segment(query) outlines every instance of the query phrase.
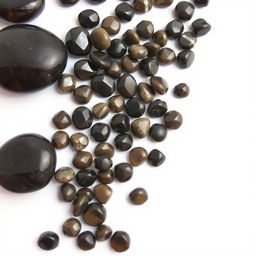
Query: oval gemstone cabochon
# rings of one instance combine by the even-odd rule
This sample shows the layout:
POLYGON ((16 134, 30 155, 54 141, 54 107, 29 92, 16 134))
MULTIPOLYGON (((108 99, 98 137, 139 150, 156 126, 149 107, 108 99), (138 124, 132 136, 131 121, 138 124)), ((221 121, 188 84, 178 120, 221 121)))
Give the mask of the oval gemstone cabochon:
POLYGON ((23 92, 41 89, 52 84, 60 77, 66 66, 67 62, 67 51, 63 42, 53 34, 37 26, 22 24, 24 25, 14 25, 7 27, 0 31, 0 85, 10 90, 23 92))

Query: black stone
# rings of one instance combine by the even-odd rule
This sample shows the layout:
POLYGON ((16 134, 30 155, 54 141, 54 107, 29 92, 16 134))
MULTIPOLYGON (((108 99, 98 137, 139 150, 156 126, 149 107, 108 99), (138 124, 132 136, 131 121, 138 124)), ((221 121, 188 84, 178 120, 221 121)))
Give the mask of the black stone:
POLYGON ((182 34, 179 39, 179 45, 184 49, 191 49, 195 46, 197 39, 197 37, 195 33, 193 32, 186 32, 182 34))
POLYGON ((132 168, 131 164, 127 163, 121 163, 119 164, 114 167, 114 171, 116 179, 120 182, 126 182, 132 178, 133 174, 133 166, 132 168))
POLYGON ((78 237, 77 242, 79 248, 83 250, 90 250, 94 248, 96 243, 95 237, 93 233, 89 231, 84 231, 86 232, 82 232, 78 237))
POLYGON ((181 1, 176 5, 175 9, 177 17, 182 20, 190 20, 192 17, 194 13, 195 9, 194 5, 189 2, 185 1, 181 1))
POLYGON ((130 149, 132 147, 133 143, 133 139, 131 135, 127 133, 122 133, 120 134, 119 134, 115 137, 114 142, 117 148, 122 151, 126 151, 130 149))
POLYGON ((85 59, 82 59, 75 63, 74 68, 74 72, 77 78, 84 81, 92 78, 97 75, 98 72, 97 69, 95 69, 89 61, 85 59))
POLYGON ((193 64, 195 56, 194 52, 190 50, 185 50, 181 52, 177 55, 177 60, 178 64, 180 67, 181 68, 188 68, 193 64))
POLYGON ((156 74, 158 71, 159 67, 159 63, 157 59, 152 57, 150 57, 143 59, 140 63, 140 67, 142 72, 147 76, 151 76, 156 74))
POLYGON ((129 131, 130 127, 130 122, 129 118, 126 114, 122 114, 118 113, 119 114, 115 114, 112 118, 110 124, 113 130, 120 133, 124 133, 129 131))
POLYGON ((95 164, 95 168, 96 168, 102 171, 106 171, 110 169, 112 167, 113 163, 111 159, 111 158, 104 156, 100 156, 96 158, 95 158, 94 162, 95 164))
POLYGON ((126 102, 125 107, 125 109, 127 113, 130 117, 136 117, 134 118, 140 117, 144 114, 145 110, 145 105, 139 98, 135 97, 135 98, 130 99, 126 102))
POLYGON ((167 111, 168 109, 167 104, 166 102, 159 99, 152 101, 149 105, 147 111, 149 115, 149 116, 154 117, 160 117, 164 115, 167 111))
POLYGON ((88 31, 84 28, 80 27, 75 27, 68 31, 68 32, 66 35, 65 40, 68 51, 72 54, 78 56, 84 56, 90 53, 92 46, 90 40, 90 35, 88 31))
POLYGON ((104 123, 97 123, 93 125, 90 132, 92 137, 93 137, 95 141, 99 142, 103 142, 107 140, 110 134, 110 126, 104 123))
POLYGON ((91 86, 94 92, 95 92, 99 95, 103 97, 108 97, 112 95, 115 89, 115 80, 109 76, 105 75, 101 74, 103 75, 98 75, 94 77, 91 81, 91 86))
POLYGON ((199 7, 205 7, 209 4, 209 0, 194 0, 194 3, 199 7))
POLYGON ((78 18, 80 25, 85 28, 92 28, 96 27, 99 23, 100 19, 98 13, 96 11, 89 9, 83 11, 79 14, 78 18))
POLYGON ((89 169, 82 169, 84 170, 79 170, 76 175, 76 182, 82 187, 87 187, 91 186, 95 182, 97 178, 97 174, 93 170, 89 169))
POLYGON ((91 111, 86 107, 81 106, 81 107, 76 108, 73 112, 72 116, 72 120, 75 127, 80 130, 89 128, 92 124, 93 120, 93 116, 91 111))
POLYGON ((151 151, 148 156, 148 161, 151 165, 156 167, 159 166, 164 163, 164 162, 166 158, 164 154, 160 151, 156 149, 155 149, 151 151))
POLYGON ((110 68, 111 64, 111 59, 108 54, 102 51, 92 51, 89 56, 92 64, 95 67, 101 69, 106 69, 110 68))
POLYGON ((48 140, 41 136, 36 134, 23 134, 12 139, 5 143, 0 149, 0 185, 6 189, 13 192, 22 193, 35 191, 43 188, 49 183, 55 172, 56 160, 56 154, 53 145, 48 140))
POLYGON ((23 22, 35 17, 40 14, 43 10, 45 6, 45 0, 1 0, 0 3, 0 16, 8 21, 13 22, 23 22))
POLYGON ((132 97, 136 94, 137 90, 137 83, 133 76, 129 74, 123 74, 118 80, 117 85, 117 89, 122 96, 127 98, 131 98, 132 97))
POLYGON ((207 34, 211 29, 211 25, 204 19, 198 19, 194 21, 193 20, 192 26, 193 30, 196 34, 198 36, 202 36, 207 34))
POLYGON ((150 127, 149 132, 149 136, 154 140, 158 142, 160 142, 164 140, 166 138, 167 134, 167 130, 166 126, 165 126, 162 124, 155 123, 157 124, 154 124, 150 127))
POLYGON ((184 30, 184 26, 182 22, 178 20, 174 20, 170 22, 169 22, 166 27, 166 31, 167 35, 171 38, 169 39, 176 39, 180 37, 184 30))
POLYGON ((60 1, 63 5, 70 6, 75 4, 80 0, 60 0, 60 1))
POLYGON ((133 17, 135 12, 133 6, 132 6, 129 4, 125 2, 126 3, 120 3, 120 4, 116 6, 115 11, 116 16, 121 20, 127 21, 131 21, 133 17))
POLYGON ((56 233, 49 231, 48 231, 41 234, 38 240, 38 245, 41 249, 46 250, 52 250, 56 248, 59 244, 59 237, 56 233))
POLYGON ((56 36, 45 30, 35 26, 29 25, 14 25, 5 28, 0 31, 0 84, 5 88, 16 91, 29 91, 41 89, 53 83, 59 79, 66 66, 67 60, 67 53, 66 48, 62 41, 57 38, 56 36))
POLYGON ((121 58, 125 55, 127 51, 127 47, 123 41, 124 40, 118 39, 114 39, 111 41, 111 45, 109 49, 108 48, 108 53, 111 57, 120 59, 121 58))

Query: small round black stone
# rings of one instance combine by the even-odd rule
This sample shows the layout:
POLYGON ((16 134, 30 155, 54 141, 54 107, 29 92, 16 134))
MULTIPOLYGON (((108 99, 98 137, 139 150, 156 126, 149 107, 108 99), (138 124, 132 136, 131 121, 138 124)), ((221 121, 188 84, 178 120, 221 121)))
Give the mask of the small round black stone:
POLYGON ((127 51, 127 47, 123 41, 124 40, 118 39, 114 39, 111 41, 111 45, 109 49, 108 48, 108 53, 111 57, 119 59, 123 57, 126 53, 127 51))
POLYGON ((151 151, 148 156, 148 161, 151 165, 155 167, 159 166, 164 163, 164 162, 166 158, 164 154, 160 151, 156 149, 155 149, 151 151))
POLYGON ((179 39, 179 45, 184 49, 191 49, 195 46, 197 39, 197 37, 195 33, 193 32, 186 32, 182 34, 179 39))
POLYGON ((95 68, 104 69, 106 70, 107 69, 111 66, 111 59, 107 53, 102 51, 92 51, 89 56, 92 64, 95 68))
POLYGON ((91 135, 94 139, 95 141, 99 142, 103 142, 107 140, 110 134, 110 126, 104 123, 97 123, 93 125, 90 131, 91 135))
POLYGON ((54 249, 58 246, 59 242, 59 237, 56 233, 49 231, 48 231, 41 234, 38 240, 38 245, 41 249, 46 250, 50 250, 54 249))
POLYGON ((176 5, 175 10, 178 18, 182 20, 190 20, 192 17, 194 13, 195 9, 194 5, 189 2, 185 1, 181 1, 176 5))
POLYGON ((130 117, 136 117, 134 118, 140 117, 144 114, 145 110, 145 105, 139 98, 135 97, 135 98, 130 99, 126 102, 125 107, 125 109, 127 113, 130 117))
POLYGON ((112 158, 110 158, 103 156, 98 156, 100 157, 95 158, 94 162, 95 164, 95 168, 96 168, 102 171, 106 171, 108 170, 112 167, 113 163, 111 159, 112 158))
POLYGON ((78 18, 80 25, 85 28, 92 28, 96 27, 99 23, 100 19, 98 13, 96 11, 89 9, 83 11, 79 14, 78 18))
POLYGON ((193 20, 192 26, 193 30, 197 35, 198 36, 202 36, 207 34, 211 29, 211 25, 204 19, 198 19, 194 21, 193 20))
POLYGON ((126 114, 122 114, 118 113, 119 114, 115 114, 112 118, 110 124, 113 130, 120 133, 124 133, 129 131, 130 127, 130 122, 129 118, 126 114))
POLYGON ((76 175, 76 180, 78 184, 82 187, 88 187, 92 185, 96 180, 97 179, 97 175, 94 170, 88 169, 84 169, 79 171, 78 171, 76 175))
POLYGON ((117 85, 117 89, 122 96, 127 98, 131 98, 132 97, 136 94, 137 90, 137 83, 135 79, 132 75, 128 74, 123 74, 118 80, 117 85))
POLYGON ((167 130, 166 126, 165 126, 162 124, 155 123, 157 124, 154 124, 150 127, 149 132, 149 136, 154 140, 158 142, 160 142, 164 140, 166 138, 167 134, 167 130))
POLYGON ((119 164, 114 167, 114 171, 116 179, 120 182, 126 182, 132 178, 133 174, 133 166, 132 168, 131 164, 127 163, 121 163, 119 164))
POLYGON ((81 80, 86 80, 90 79, 95 76, 97 75, 98 71, 97 69, 93 67, 91 63, 87 60, 86 59, 82 59, 75 63, 74 68, 74 72, 77 78, 79 78, 81 80))
POLYGON ((133 139, 131 135, 127 133, 121 133, 119 134, 115 137, 114 142, 117 148, 122 151, 126 151, 130 149, 132 147, 133 143, 133 139))
POLYGON ((75 127, 80 130, 89 128, 92 124, 93 120, 93 116, 91 111, 86 107, 81 107, 83 106, 76 108, 73 112, 72 116, 72 120, 75 127))
POLYGON ((79 248, 83 250, 90 250, 94 248, 95 247, 95 243, 96 243, 95 237, 93 233, 89 231, 84 231, 86 232, 82 232, 78 237, 77 242, 79 248))
POLYGON ((140 63, 140 67, 142 72, 147 76, 151 76, 155 75, 158 71, 159 67, 159 63, 157 59, 152 57, 150 57, 143 59, 140 63))
POLYGON ((116 16, 121 20, 127 21, 131 21, 134 15, 134 11, 135 13, 133 6, 132 6, 129 4, 125 2, 126 3, 120 3, 120 4, 116 6, 115 11, 116 16))
POLYGON ((103 97, 108 97, 112 95, 115 89, 115 80, 109 76, 105 75, 101 74, 103 75, 98 75, 94 77, 91 81, 91 86, 94 92, 95 92, 99 95, 103 97))
POLYGON ((169 22, 166 27, 166 31, 167 35, 171 38, 169 39, 175 39, 179 38, 181 34, 182 34, 184 30, 184 26, 182 22, 178 20, 174 20, 170 22, 169 22))
POLYGON ((209 0, 194 0, 194 3, 199 7, 205 7, 209 4, 209 0))
POLYGON ((193 64, 195 56, 194 52, 190 50, 183 50, 185 51, 181 51, 177 56, 177 60, 178 64, 180 67, 181 68, 188 68, 193 64))
POLYGON ((159 99, 152 101, 149 105, 147 110, 148 114, 152 117, 160 117, 164 115, 167 111, 168 109, 167 104, 166 102, 159 99))

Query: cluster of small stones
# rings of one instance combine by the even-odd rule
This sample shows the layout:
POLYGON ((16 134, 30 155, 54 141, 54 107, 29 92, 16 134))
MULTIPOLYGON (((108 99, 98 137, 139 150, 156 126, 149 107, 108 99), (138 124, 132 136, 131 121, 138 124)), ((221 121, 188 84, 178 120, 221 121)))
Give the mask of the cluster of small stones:
MULTIPOLYGON (((111 197, 113 190, 109 185, 115 180, 119 182, 127 182, 133 177, 133 168, 142 165, 146 160, 152 166, 160 166, 165 160, 165 155, 157 149, 148 152, 144 147, 133 147, 133 137, 142 139, 148 136, 155 142, 161 142, 166 138, 168 130, 176 130, 182 125, 183 119, 181 114, 174 110, 169 110, 166 102, 154 97, 166 94, 169 88, 167 81, 163 78, 156 75, 160 64, 165 65, 177 62, 180 68, 188 68, 194 62, 194 54, 191 50, 197 41, 197 37, 207 34, 211 27, 204 19, 198 19, 192 22, 193 32, 184 32, 183 22, 192 19, 195 9, 194 5, 186 1, 179 2, 175 7, 176 19, 168 23, 164 30, 154 31, 153 22, 144 20, 137 25, 135 30, 129 28, 122 37, 110 40, 110 36, 118 34, 123 21, 130 21, 136 12, 141 13, 150 11, 152 6, 161 7, 169 7, 174 0, 134 0, 132 5, 126 2, 120 3, 115 9, 116 16, 109 16, 103 19, 101 27, 97 27, 100 22, 99 15, 91 9, 85 10, 79 14, 78 19, 81 26, 70 29, 66 36, 66 46, 71 55, 88 57, 77 61, 74 66, 74 74, 64 74, 58 83, 58 88, 61 93, 72 93, 74 99, 78 104, 83 105, 76 108, 71 115, 63 110, 56 113, 52 120, 58 131, 52 136, 52 143, 59 150, 71 145, 75 152, 73 160, 73 167, 61 167, 55 174, 56 181, 62 183, 60 190, 63 202, 72 202, 73 217, 65 221, 63 225, 63 233, 68 236, 77 238, 77 245, 83 250, 89 250, 95 247, 96 241, 105 241, 109 239, 111 247, 118 252, 126 251, 130 246, 130 237, 125 231, 117 231, 113 233, 111 228, 104 224, 106 217, 105 205, 111 197), (120 151, 129 151, 128 156, 129 161, 115 164, 111 161, 116 149, 120 151), (150 77, 150 83, 142 82, 138 83, 130 73, 141 70, 144 75, 150 77), (177 40, 183 50, 176 55, 174 51, 167 47, 168 39, 177 40), (90 109, 85 106, 90 100, 93 94, 108 99, 95 105, 90 109), (89 137, 84 131, 89 130, 90 137, 98 143, 93 154, 85 150, 89 142, 89 137), (81 232, 82 224, 76 217, 82 216, 85 223, 96 228, 95 233, 89 231, 81 232), (81 132, 74 133, 70 136, 63 130, 72 125, 81 132), (110 124, 98 121, 113 112, 110 124), (117 133, 113 145, 107 141, 112 131, 117 133), (84 85, 76 86, 77 80, 86 81, 90 80, 90 85, 84 85), (162 122, 151 125, 150 118, 162 118, 162 122), (70 182, 75 181, 80 188, 77 192, 77 187, 70 182), (150 41, 140 45, 141 39, 150 41), (78 169, 77 173, 74 168, 78 169)), ((54 232, 46 232, 41 235, 38 242, 41 248, 49 250, 57 247, 59 238, 54 232)), ((129 195, 129 199, 133 204, 138 205, 145 203, 148 199, 147 191, 143 188, 136 188, 129 195)), ((173 88, 174 95, 183 98, 189 96, 189 86, 183 82, 173 88)), ((195 6, 202 7, 208 5, 208 0, 194 0, 195 6)), ((75 4, 79 0, 61 0, 62 4, 69 5, 75 4)), ((93 0, 99 4, 105 0, 93 0)))

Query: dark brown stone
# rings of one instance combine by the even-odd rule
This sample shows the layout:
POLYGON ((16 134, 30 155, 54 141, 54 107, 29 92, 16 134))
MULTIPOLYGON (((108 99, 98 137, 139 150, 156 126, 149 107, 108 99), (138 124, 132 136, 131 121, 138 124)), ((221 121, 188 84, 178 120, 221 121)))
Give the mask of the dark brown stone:
POLYGON ((144 148, 140 147, 136 147, 132 149, 129 153, 129 160, 131 164, 131 165, 135 167, 140 165, 146 161, 148 156, 148 154, 146 150, 144 148))
POLYGON ((129 197, 130 201, 134 204, 137 205, 141 205, 145 203, 148 199, 148 195, 146 190, 143 188, 138 188, 134 189, 131 193, 130 191, 129 197))

